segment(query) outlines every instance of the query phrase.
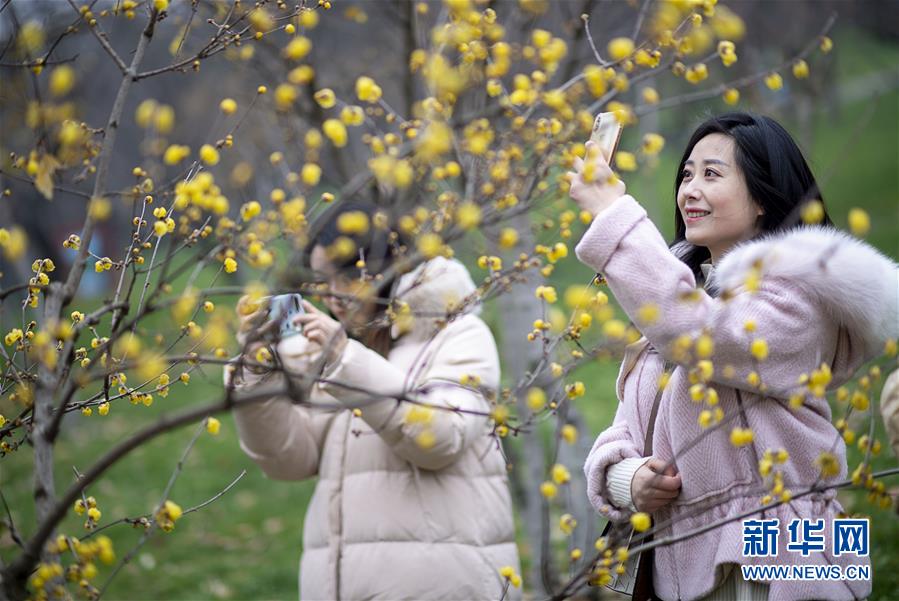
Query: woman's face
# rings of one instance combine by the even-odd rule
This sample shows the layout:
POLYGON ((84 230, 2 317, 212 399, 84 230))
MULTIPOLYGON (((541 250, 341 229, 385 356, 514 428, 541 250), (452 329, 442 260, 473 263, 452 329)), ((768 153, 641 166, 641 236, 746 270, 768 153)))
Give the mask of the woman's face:
POLYGON ((695 245, 709 248, 713 263, 737 243, 752 237, 758 232, 757 219, 764 211, 750 196, 743 174, 736 164, 734 140, 725 134, 713 133, 702 138, 694 147, 683 168, 683 178, 677 193, 677 205, 686 226, 686 240, 695 245))
POLYGON ((328 296, 324 298, 324 302, 328 308, 348 331, 357 331, 369 323, 374 313, 374 304, 348 297, 360 298, 370 290, 368 286, 357 278, 351 278, 340 273, 334 264, 328 259, 326 249, 320 245, 315 245, 310 256, 311 267, 318 277, 326 281, 331 291, 339 295, 347 295, 347 299, 340 296, 328 296))

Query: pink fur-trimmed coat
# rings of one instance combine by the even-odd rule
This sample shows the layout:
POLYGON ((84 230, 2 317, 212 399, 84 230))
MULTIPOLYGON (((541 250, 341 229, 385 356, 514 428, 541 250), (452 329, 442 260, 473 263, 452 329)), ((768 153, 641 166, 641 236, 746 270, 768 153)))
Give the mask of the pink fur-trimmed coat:
MULTIPOLYGON (((838 479, 847 478, 846 446, 834 427, 828 402, 810 397, 800 409, 791 409, 787 400, 800 375, 827 363, 833 374, 831 388, 847 381, 864 362, 881 353, 886 339, 899 334, 899 280, 896 264, 868 245, 829 227, 805 227, 741 244, 730 251, 714 269, 713 282, 718 289, 734 293, 713 297, 700 289, 692 301, 681 300, 697 289, 694 274, 670 250, 642 207, 630 195, 624 195, 597 216, 575 249, 579 260, 604 275, 617 300, 633 321, 640 307, 653 303, 660 309, 660 319, 640 328, 646 339, 627 347, 617 385, 619 404, 613 424, 599 435, 584 466, 590 500, 601 514, 615 521, 627 520, 631 512, 613 505, 606 484, 607 467, 627 457, 641 457, 648 418, 664 363, 673 341, 683 334, 707 333, 713 338, 715 373, 712 380, 729 425, 704 436, 693 448, 687 448, 704 432, 697 419, 702 407, 690 400, 687 368, 677 365, 662 396, 653 438, 654 455, 667 462, 674 457, 683 482, 679 498, 653 515, 656 525, 671 521, 657 536, 677 535, 760 506, 760 499, 768 489, 758 473, 758 460, 766 449, 786 448, 790 458, 781 468, 785 487, 796 493, 812 485, 820 474, 815 461, 822 452, 831 451, 839 461, 838 479), (736 449, 728 440, 731 426, 751 427, 753 443, 736 449), (766 360, 757 364, 748 351, 754 337, 765 338, 770 350, 766 360), (760 266, 759 290, 750 293, 742 286, 753 267, 760 266), (763 396, 747 383, 747 375, 756 369, 768 391, 763 396), (751 335, 743 328, 747 320, 755 320, 758 329, 751 335)), ((842 509, 833 490, 804 496, 751 517, 780 518, 780 556, 763 560, 742 557, 742 520, 655 550, 655 591, 664 600, 700 598, 719 586, 735 564, 870 565, 869 558, 831 554, 831 523, 842 509), (786 551, 788 522, 797 517, 826 519, 826 551, 805 557, 786 551)), ((769 599, 862 599, 871 592, 871 581, 806 582, 769 580, 769 599)))

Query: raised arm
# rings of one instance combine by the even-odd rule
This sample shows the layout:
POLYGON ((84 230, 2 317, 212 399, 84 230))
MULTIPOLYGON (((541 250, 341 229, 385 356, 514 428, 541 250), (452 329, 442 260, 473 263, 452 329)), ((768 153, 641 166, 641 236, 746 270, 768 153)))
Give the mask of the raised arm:
POLYGON ((604 275, 618 302, 655 348, 672 360, 679 360, 672 351, 675 341, 683 335, 695 337, 705 332, 714 342, 714 381, 751 391, 755 387, 746 379, 756 370, 770 391, 787 390, 797 385, 797 376, 832 360, 832 349, 836 346, 837 324, 828 319, 817 298, 799 283, 776 277, 763 278, 755 291, 745 287, 729 298, 715 298, 697 287, 691 270, 670 252, 661 235, 644 210, 630 195, 620 197, 598 214, 576 248, 576 254, 581 261, 604 275), (754 339, 763 339, 769 351, 763 362, 753 357, 750 347, 754 339), (639 321, 640 308, 651 306, 658 308, 658 318, 650 322, 639 321))
POLYGON ((460 385, 464 375, 479 382, 480 387, 496 392, 499 385, 499 361, 494 339, 488 327, 477 316, 467 315, 454 321, 432 341, 426 352, 423 375, 414 383, 407 372, 356 341, 350 340, 341 358, 324 374, 329 383, 322 387, 347 407, 361 409, 362 417, 398 455, 422 469, 438 470, 452 464, 476 439, 487 435, 490 404, 476 387, 460 385), (396 401, 396 397, 404 395, 419 400, 425 407, 396 401), (482 414, 464 413, 474 410, 482 414), (430 411, 428 406, 438 407, 430 411), (440 407, 459 410, 445 410, 440 407))
MULTIPOLYGON (((333 410, 318 409, 295 405, 285 396, 274 396, 263 401, 253 402, 236 408, 233 413, 242 450, 271 478, 282 480, 299 480, 317 475, 324 439, 335 414, 333 410)), ((301 373, 308 365, 312 350, 309 343, 303 336, 295 336, 283 341, 277 349, 287 369, 301 373)), ((284 374, 256 375, 246 372, 243 378, 233 382, 234 389, 249 389, 263 382, 283 380, 284 374)), ((337 403, 313 386, 312 393, 312 402, 328 400, 337 403)), ((224 375, 225 389, 232 385, 232 376, 230 370, 226 369, 224 375)))

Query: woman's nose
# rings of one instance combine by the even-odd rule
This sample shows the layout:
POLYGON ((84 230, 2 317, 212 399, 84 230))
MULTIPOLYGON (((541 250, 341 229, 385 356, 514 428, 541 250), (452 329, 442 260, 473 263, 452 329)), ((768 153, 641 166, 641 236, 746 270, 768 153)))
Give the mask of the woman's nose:
POLYGON ((683 184, 682 189, 683 195, 687 198, 695 199, 699 197, 700 185, 696 179, 691 179, 683 184))

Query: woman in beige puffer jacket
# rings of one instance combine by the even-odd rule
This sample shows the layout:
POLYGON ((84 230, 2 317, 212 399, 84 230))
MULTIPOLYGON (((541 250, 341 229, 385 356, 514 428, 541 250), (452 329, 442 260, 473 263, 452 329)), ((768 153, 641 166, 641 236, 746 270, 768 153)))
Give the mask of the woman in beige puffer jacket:
MULTIPOLYGON (((287 397, 277 397, 236 409, 235 416, 242 449, 272 478, 294 480, 319 477, 305 520, 299 582, 301 599, 499 599, 507 583, 498 571, 506 565, 520 573, 505 460, 484 414, 491 409, 484 393, 499 389, 499 361, 493 335, 474 310, 460 315, 441 328, 437 316, 446 316, 447 308, 475 291, 474 282, 461 262, 437 257, 398 279, 395 296, 416 315, 405 334, 392 325, 393 346, 386 357, 350 338, 337 359, 326 364, 322 382, 312 388, 309 405, 292 405, 287 397), (480 412, 428 411, 389 397, 404 394, 430 404, 480 412), (462 380, 480 384, 460 386, 462 380)), ((306 373, 323 348, 302 335, 283 339, 276 348, 288 372, 306 373)), ((282 375, 258 376, 247 373, 242 379, 226 377, 226 384, 241 389, 282 375)), ((518 598, 520 592, 512 587, 505 598, 518 598)), ((334 311, 342 323, 353 317, 334 311)))

